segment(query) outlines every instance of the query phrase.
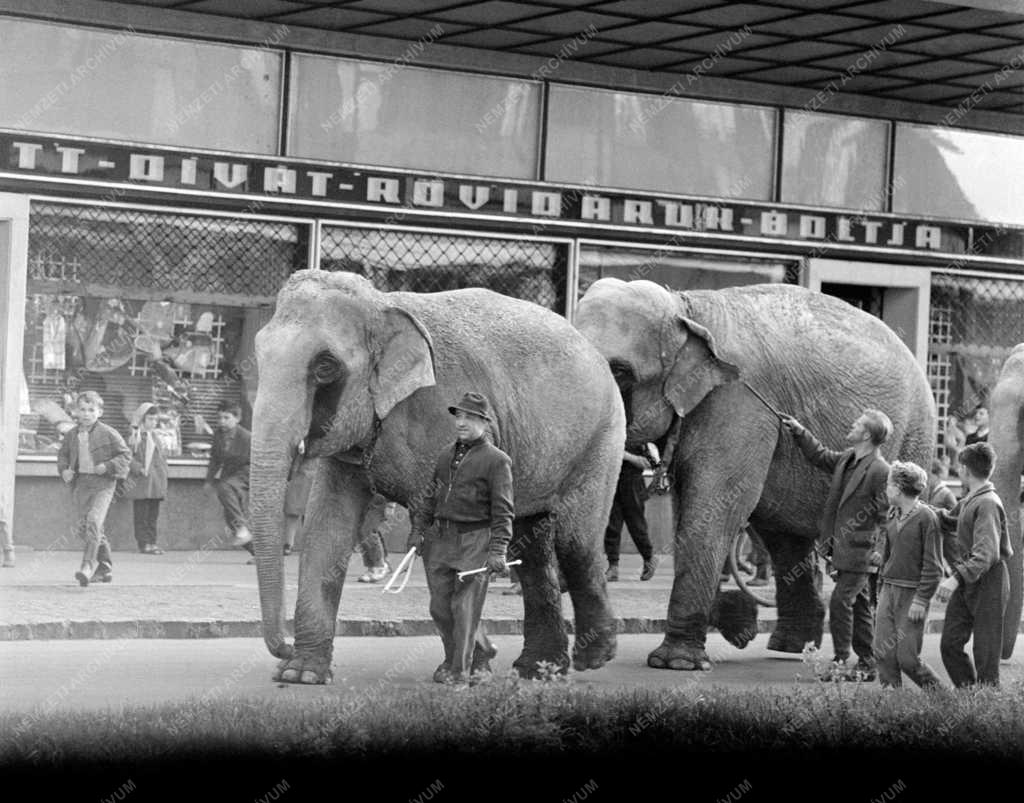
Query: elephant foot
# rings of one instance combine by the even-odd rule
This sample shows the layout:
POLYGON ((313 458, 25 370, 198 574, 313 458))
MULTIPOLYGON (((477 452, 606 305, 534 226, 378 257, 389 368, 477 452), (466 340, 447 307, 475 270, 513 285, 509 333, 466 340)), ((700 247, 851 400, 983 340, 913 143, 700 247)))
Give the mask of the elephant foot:
POLYGON ((591 669, 599 669, 615 657, 617 644, 615 631, 610 630, 600 631, 587 640, 585 635, 576 638, 573 649, 573 667, 579 671, 591 669))
POLYGON ((273 680, 279 682, 312 685, 320 685, 332 682, 333 676, 330 667, 330 658, 322 656, 305 656, 297 655, 290 658, 280 661, 273 675, 273 680))
POLYGON ((711 670, 711 662, 703 647, 676 642, 667 636, 662 644, 648 655, 648 665, 653 668, 692 671, 696 670, 707 671, 711 670))
POLYGON ((562 675, 568 671, 569 665, 569 656, 563 652, 560 656, 537 656, 524 652, 513 662, 513 667, 522 679, 543 679, 553 674, 562 675))
POLYGON ((743 591, 733 590, 716 595, 709 619, 710 624, 716 627, 729 643, 738 648, 744 648, 757 634, 757 604, 743 591))
POLYGON ((809 630, 781 624, 776 627, 767 644, 767 649, 772 651, 798 654, 802 653, 807 643, 813 642, 816 647, 820 647, 822 640, 822 628, 809 630))

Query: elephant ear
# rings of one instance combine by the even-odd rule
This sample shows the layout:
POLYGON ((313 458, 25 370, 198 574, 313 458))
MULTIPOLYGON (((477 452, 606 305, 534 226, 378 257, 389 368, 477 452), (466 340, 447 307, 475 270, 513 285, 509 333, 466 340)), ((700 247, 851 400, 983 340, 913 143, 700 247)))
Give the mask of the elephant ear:
POLYGON ((432 342, 429 333, 415 317, 401 309, 391 307, 384 310, 375 362, 370 377, 370 390, 377 416, 382 420, 399 403, 420 388, 436 385, 432 342))
POLYGON ((670 325, 674 328, 666 342, 674 344, 676 350, 672 366, 664 382, 663 394, 678 415, 682 417, 697 406, 700 402, 714 387, 739 378, 740 372, 738 367, 720 357, 713 336, 706 328, 686 317, 678 316, 670 325))

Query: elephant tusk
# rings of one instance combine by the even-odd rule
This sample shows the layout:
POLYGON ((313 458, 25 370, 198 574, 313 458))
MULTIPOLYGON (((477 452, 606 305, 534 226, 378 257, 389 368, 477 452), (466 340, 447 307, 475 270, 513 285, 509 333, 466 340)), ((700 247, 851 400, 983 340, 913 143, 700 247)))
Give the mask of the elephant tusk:
MULTIPOLYGON (((482 567, 477 569, 464 571, 456 574, 459 581, 463 581, 468 576, 481 573, 488 571, 487 567, 482 567)), ((512 567, 511 566, 519 565, 523 562, 519 559, 506 563, 506 566, 512 567)))
POLYGON ((401 593, 408 583, 412 573, 412 568, 416 555, 416 549, 413 548, 408 551, 383 588, 381 593, 390 593, 394 594, 401 593), (392 588, 395 582, 404 571, 404 577, 401 583, 397 588, 392 588))

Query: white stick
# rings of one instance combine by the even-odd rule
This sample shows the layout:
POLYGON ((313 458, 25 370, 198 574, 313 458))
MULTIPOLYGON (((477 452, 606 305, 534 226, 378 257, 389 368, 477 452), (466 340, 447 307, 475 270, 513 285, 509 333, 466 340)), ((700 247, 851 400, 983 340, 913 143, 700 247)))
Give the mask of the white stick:
MULTIPOLYGON (((476 569, 457 573, 458 580, 462 581, 465 577, 481 573, 488 571, 487 567, 483 567, 476 569)), ((518 559, 505 564, 510 567, 521 564, 521 560, 518 559)))
POLYGON ((413 563, 416 555, 416 549, 412 548, 406 554, 383 588, 381 593, 391 593, 396 594, 402 592, 406 586, 411 576, 413 563), (398 588, 392 589, 392 586, 404 570, 405 575, 401 584, 398 588))

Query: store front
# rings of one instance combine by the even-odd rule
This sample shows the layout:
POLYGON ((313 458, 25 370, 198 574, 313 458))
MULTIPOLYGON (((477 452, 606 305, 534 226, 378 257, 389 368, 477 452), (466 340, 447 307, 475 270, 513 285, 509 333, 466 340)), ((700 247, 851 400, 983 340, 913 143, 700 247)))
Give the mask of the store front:
MULTIPOLYGON (((8 54, 19 89, 0 113, 0 306, 8 323, 3 334, 0 518, 9 517, 17 543, 39 549, 73 547, 55 458, 75 392, 96 389, 106 401, 104 420, 127 436, 133 412, 145 401, 161 407, 159 435, 169 456, 171 487, 159 527, 168 547, 197 549, 223 538, 219 507, 201 490, 218 403, 238 402, 248 427, 258 381, 252 339, 271 314, 278 289, 292 272, 306 268, 353 271, 383 290, 428 292, 473 286, 525 299, 572 318, 579 297, 597 278, 647 279, 681 291, 788 282, 835 295, 887 321, 926 368, 941 417, 966 418, 986 402, 1003 359, 1024 334, 1024 204, 991 188, 949 154, 994 154, 1010 173, 1024 169, 1024 138, 748 103, 714 101, 429 68, 275 49, 276 42, 247 47, 0 18, 25 52, 8 54), (123 85, 103 81, 100 67, 79 70, 93 52, 103 54, 123 85), (59 64, 42 64, 33 53, 60 52, 59 64), (94 114, 100 101, 111 108, 109 120, 94 114)), ((114 548, 133 548, 129 502, 117 499, 107 521, 114 548)), ((401 548, 405 530, 397 528, 388 546, 401 548)))

